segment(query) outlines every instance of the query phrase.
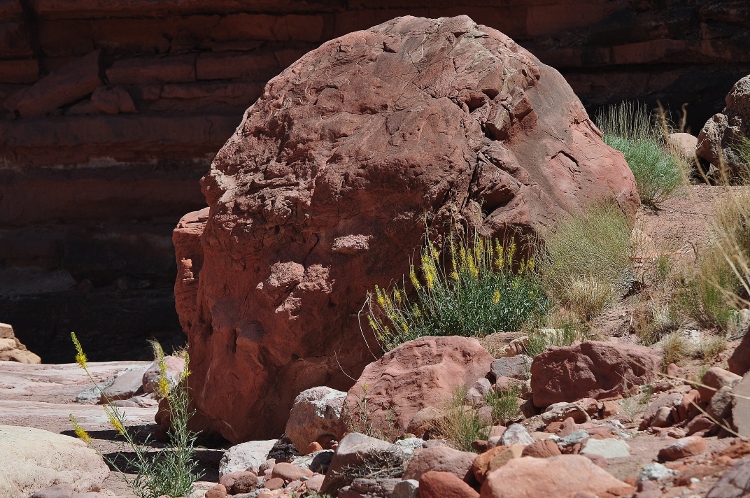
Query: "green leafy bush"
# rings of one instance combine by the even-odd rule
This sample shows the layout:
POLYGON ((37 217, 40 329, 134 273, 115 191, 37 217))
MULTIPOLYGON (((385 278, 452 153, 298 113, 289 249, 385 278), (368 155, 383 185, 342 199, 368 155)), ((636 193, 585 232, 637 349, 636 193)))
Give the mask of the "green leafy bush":
MULTIPOLYGON (((173 497, 186 496, 192 491, 194 482, 202 476, 196 472, 197 464, 194 458, 197 434, 188 429, 187 424, 191 414, 188 408, 189 399, 185 379, 189 374, 187 357, 181 379, 172 389, 166 375, 167 368, 164 353, 158 343, 152 343, 160 370, 158 385, 159 395, 169 401, 171 426, 168 432, 169 443, 165 449, 157 452, 149 451, 149 438, 142 444, 138 444, 136 434, 127 426, 124 412, 108 402, 103 406, 110 424, 124 440, 124 451, 118 454, 137 475, 131 479, 118 465, 115 458, 101 455, 109 465, 117 471, 119 476, 139 498, 157 498, 164 495, 173 497)), ((101 396, 107 398, 100 386, 91 375, 88 369, 86 356, 75 334, 71 333, 72 340, 76 349, 76 361, 89 377, 101 396)), ((93 440, 71 413, 70 418, 77 436, 91 447, 93 440)))
POLYGON ((559 303, 573 312, 584 322, 599 314, 605 306, 626 293, 634 282, 634 273, 631 261, 630 225, 618 206, 608 203, 590 209, 561 222, 555 232, 547 235, 543 252, 539 260, 539 266, 545 287, 559 303))
POLYGON ((549 303, 535 271, 533 259, 517 258, 516 243, 504 245, 496 240, 487 240, 476 235, 469 241, 454 236, 448 240, 447 257, 450 265, 443 265, 440 253, 428 239, 421 251, 420 278, 414 265, 410 266, 410 282, 413 287, 412 299, 407 293, 406 285, 396 286, 390 291, 376 287, 374 295, 368 295, 369 312, 368 317, 369 325, 374 332, 383 351, 388 351, 400 344, 423 336, 450 335, 482 337, 493 332, 518 330, 528 321, 545 313, 549 303))
POLYGON ((670 195, 679 186, 683 183, 683 174, 677 159, 664 145, 664 139, 659 128, 653 125, 645 105, 629 102, 623 102, 618 105, 609 107, 597 116, 597 124, 602 132, 604 141, 611 147, 622 152, 633 173, 641 201, 646 206, 655 207, 670 195))

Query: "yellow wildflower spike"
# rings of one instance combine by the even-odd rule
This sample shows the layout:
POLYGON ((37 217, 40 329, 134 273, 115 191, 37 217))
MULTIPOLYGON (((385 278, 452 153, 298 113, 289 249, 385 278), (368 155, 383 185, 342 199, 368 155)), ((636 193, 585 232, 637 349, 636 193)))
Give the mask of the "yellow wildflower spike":
POLYGON ((90 444, 92 440, 90 436, 78 423, 74 416, 70 413, 69 418, 73 425, 76 436, 87 444, 90 444))
POLYGON ((121 420, 113 413, 108 411, 107 414, 110 425, 121 435, 125 435, 125 429, 123 425, 121 420))
POLYGON ((495 290, 494 295, 493 293, 493 298, 492 300, 494 304, 498 304, 500 300, 501 296, 501 294, 499 290, 495 290))
POLYGON ((76 355, 75 359, 76 361, 82 369, 86 370, 87 366, 87 358, 77 337, 75 332, 71 332, 71 337, 75 347, 76 351, 76 355))
POLYGON ((418 278, 417 279, 416 271, 414 265, 410 265, 410 279, 414 288, 418 290, 421 289, 421 285, 418 278))

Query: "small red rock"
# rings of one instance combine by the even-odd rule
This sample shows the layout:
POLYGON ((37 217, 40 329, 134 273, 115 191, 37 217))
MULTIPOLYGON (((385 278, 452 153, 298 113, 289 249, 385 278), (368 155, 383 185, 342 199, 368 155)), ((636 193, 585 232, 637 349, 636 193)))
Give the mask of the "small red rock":
POLYGON ((255 474, 251 472, 245 472, 236 478, 231 488, 231 494, 249 493, 257 489, 257 485, 259 480, 255 474))
POLYGON ((244 475, 251 475, 256 478, 257 483, 257 476, 253 472, 249 471, 238 471, 228 473, 220 477, 219 483, 223 485, 228 491, 231 490, 234 484, 238 478, 244 475))
POLYGON ((615 415, 620 412, 620 406, 616 402, 610 401, 604 401, 602 404, 602 417, 607 418, 615 415))
POLYGON ((666 372, 669 377, 678 377, 682 374, 682 370, 679 366, 674 363, 670 363, 667 367, 667 372, 666 372))
POLYGON ((264 482, 263 487, 273 491, 274 490, 280 489, 284 487, 284 480, 280 478, 276 477, 269 479, 264 482))
POLYGON ((225 498, 227 495, 227 488, 221 484, 217 484, 211 488, 206 491, 205 498, 225 498))
POLYGON ((668 461, 675 460, 703 453, 707 447, 706 441, 701 436, 690 436, 678 440, 661 449, 658 454, 658 458, 663 461, 668 461))
POLYGON ((325 476, 320 474, 316 474, 309 478, 305 483, 306 487, 309 491, 318 492, 321 490, 322 486, 325 476))
POLYGON ((572 418, 567 418, 562 422, 562 426, 560 428, 557 432, 558 437, 564 437, 568 436, 577 430, 577 425, 572 418))
POLYGON ((453 474, 448 472, 429 471, 422 475, 419 481, 419 494, 420 498, 479 498, 480 494, 465 482, 453 474))
POLYGON ((522 456, 527 456, 539 458, 547 458, 552 456, 556 456, 562 454, 557 444, 553 441, 549 439, 543 439, 525 447, 522 453, 522 456))
POLYGON ((707 434, 714 428, 715 424, 710 418, 704 415, 699 415, 691 420, 686 427, 686 432, 688 436, 695 435, 707 434))
POLYGON ((305 451, 305 454, 310 454, 319 451, 321 451, 323 448, 319 442, 315 441, 310 443, 307 447, 305 451))
POLYGON ((275 465, 272 471, 272 478, 279 478, 286 482, 294 481, 313 476, 313 472, 308 469, 296 466, 290 463, 282 462, 275 465))

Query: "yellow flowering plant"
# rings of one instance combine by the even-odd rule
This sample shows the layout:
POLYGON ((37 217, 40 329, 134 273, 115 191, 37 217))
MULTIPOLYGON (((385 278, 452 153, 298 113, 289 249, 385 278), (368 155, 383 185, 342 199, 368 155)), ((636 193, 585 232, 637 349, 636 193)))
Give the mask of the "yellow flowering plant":
POLYGON ((545 314, 549 306, 549 301, 543 290, 536 272, 533 258, 522 256, 514 240, 504 244, 494 239, 485 239, 476 234, 472 237, 460 237, 454 234, 447 238, 442 253, 427 237, 420 253, 418 269, 414 264, 410 265, 408 284, 406 278, 401 286, 395 285, 390 290, 376 286, 374 292, 367 296, 368 322, 383 351, 387 351, 406 341, 428 335, 482 336, 498 331, 515 331, 528 321, 545 314))
POLYGON ((196 472, 197 464, 194 457, 197 434, 189 430, 187 426, 191 413, 188 408, 189 398, 185 380, 189 373, 189 358, 186 357, 185 366, 175 386, 171 386, 167 373, 166 359, 162 348, 157 342, 152 343, 153 348, 160 374, 158 380, 158 395, 169 400, 171 427, 168 434, 170 443, 161 451, 151 451, 149 437, 142 444, 136 441, 136 436, 127 425, 125 412, 110 403, 101 385, 93 378, 88 367, 87 358, 75 333, 71 331, 71 338, 76 350, 76 362, 85 372, 99 393, 100 397, 107 401, 102 407, 111 426, 123 440, 123 450, 118 455, 127 462, 127 467, 136 470, 136 477, 130 477, 118 465, 115 459, 102 454, 94 445, 93 439, 71 413, 69 417, 77 437, 96 450, 118 474, 138 498, 156 498, 160 496, 186 496, 192 491, 193 483, 201 476, 196 472))

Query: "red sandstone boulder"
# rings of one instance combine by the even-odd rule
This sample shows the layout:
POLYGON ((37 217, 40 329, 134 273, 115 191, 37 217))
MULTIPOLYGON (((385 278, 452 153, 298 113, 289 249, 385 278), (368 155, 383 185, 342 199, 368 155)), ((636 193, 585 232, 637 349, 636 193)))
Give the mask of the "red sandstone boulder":
POLYGON ((515 229, 532 234, 551 227, 563 215, 612 197, 631 219, 639 203, 633 178, 622 155, 606 146, 579 101, 562 77, 503 34, 463 17, 434 19, 404 17, 324 43, 274 78, 215 159, 201 185, 211 210, 201 238, 203 258, 193 319, 180 316, 189 333, 194 406, 212 428, 233 442, 280 433, 296 393, 319 384, 345 390, 373 358, 361 334, 357 314, 368 291, 397 280, 408 270, 409 256, 419 248, 426 228, 441 232, 447 220, 461 219, 484 235, 501 237, 515 229))
POLYGON ((583 398, 592 398, 597 399, 608 398, 623 394, 626 386, 642 385, 656 379, 659 371, 661 359, 657 353, 648 347, 595 341, 587 341, 564 347, 553 347, 535 357, 531 367, 531 385, 534 406, 543 407, 563 401, 573 401, 583 398))
POLYGON ((743 139, 750 138, 750 75, 737 81, 725 98, 726 107, 706 122, 698 137, 698 142, 696 152, 697 156, 704 159, 714 166, 722 170, 726 168, 728 173, 737 174, 745 171, 747 167, 742 157, 738 154, 736 149, 743 139))
POLYGON ((344 401, 344 410, 347 425, 357 429, 357 422, 365 416, 374 429, 387 432, 403 433, 416 414, 425 407, 443 408, 449 402, 458 388, 471 384, 478 378, 482 378, 489 372, 493 357, 473 338, 450 336, 446 337, 424 337, 402 344, 366 367, 354 386, 349 391, 344 401), (364 399, 367 406, 367 414, 361 413, 364 399))
POLYGON ((511 460, 504 466, 490 473, 481 488, 481 498, 561 497, 572 498, 579 493, 605 494, 610 489, 626 487, 627 485, 593 463, 586 457, 578 455, 563 455, 547 458, 524 457, 511 460))
POLYGON ((750 370, 750 334, 746 333, 733 353, 728 360, 728 370, 733 373, 742 376, 750 370))

